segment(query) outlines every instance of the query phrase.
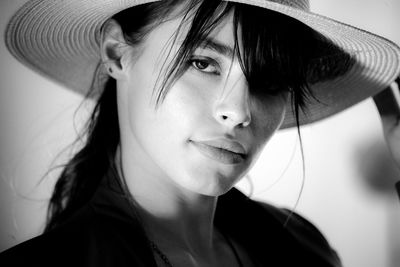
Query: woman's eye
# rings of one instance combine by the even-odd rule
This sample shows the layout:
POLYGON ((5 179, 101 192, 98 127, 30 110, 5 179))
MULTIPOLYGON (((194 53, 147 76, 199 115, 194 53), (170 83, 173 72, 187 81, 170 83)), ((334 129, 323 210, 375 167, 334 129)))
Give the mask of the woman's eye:
POLYGON ((217 62, 213 62, 213 60, 209 59, 192 59, 191 62, 191 66, 200 71, 206 73, 214 74, 218 75, 220 74, 217 62))
POLYGON ((209 63, 207 62, 196 60, 197 61, 193 61, 192 65, 193 64, 196 68, 200 70, 204 70, 207 69, 208 65, 209 67, 209 63))

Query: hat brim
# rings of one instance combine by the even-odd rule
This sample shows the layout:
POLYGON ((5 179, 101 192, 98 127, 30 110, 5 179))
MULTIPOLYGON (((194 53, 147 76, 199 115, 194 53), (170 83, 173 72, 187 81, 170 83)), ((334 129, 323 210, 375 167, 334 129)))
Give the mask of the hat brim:
MULTIPOLYGON (((120 1, 104 0, 89 1, 75 0, 64 1, 42 0, 32 0, 22 6, 9 22, 5 35, 6 44, 9 50, 17 59, 37 72, 80 94, 86 95, 91 86, 96 69, 100 62, 99 41, 101 27, 106 20, 115 14, 130 7, 151 2, 155 0, 120 1)), ((306 124, 317 121, 337 113, 377 93, 387 87, 400 74, 400 50, 397 45, 386 39, 360 29, 308 11, 278 3, 269 1, 249 0, 234 0, 230 2, 238 2, 269 9, 295 18, 323 35, 333 43, 354 57, 355 63, 351 69, 344 75, 330 81, 318 83, 311 86, 312 91, 318 101, 312 100, 307 104, 307 113, 300 113, 300 124, 306 124)), ((289 102, 288 110, 281 128, 288 128, 296 125, 296 120, 289 102)))

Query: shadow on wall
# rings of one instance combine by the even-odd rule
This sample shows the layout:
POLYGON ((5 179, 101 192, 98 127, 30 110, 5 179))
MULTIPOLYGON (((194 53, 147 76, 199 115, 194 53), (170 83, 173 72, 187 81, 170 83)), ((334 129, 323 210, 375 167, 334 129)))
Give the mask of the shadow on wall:
POLYGON ((397 194, 395 184, 400 181, 400 169, 393 160, 387 147, 383 140, 373 140, 368 144, 364 144, 356 152, 356 156, 360 173, 364 180, 364 184, 372 191, 384 197, 388 200, 387 211, 388 230, 387 234, 388 248, 388 262, 390 267, 400 267, 400 195, 397 194))

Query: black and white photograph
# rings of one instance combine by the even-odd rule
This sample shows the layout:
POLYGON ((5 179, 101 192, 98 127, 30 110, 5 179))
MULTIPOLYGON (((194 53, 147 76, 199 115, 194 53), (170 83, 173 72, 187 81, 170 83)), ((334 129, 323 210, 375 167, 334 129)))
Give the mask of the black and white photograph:
POLYGON ((121 267, 400 267, 400 0, 0 0, 0 266, 121 267))

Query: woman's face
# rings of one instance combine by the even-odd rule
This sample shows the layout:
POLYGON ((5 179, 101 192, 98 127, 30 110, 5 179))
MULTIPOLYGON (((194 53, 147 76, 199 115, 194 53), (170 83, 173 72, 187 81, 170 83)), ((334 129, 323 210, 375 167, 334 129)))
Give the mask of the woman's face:
POLYGON ((179 46, 180 35, 174 45, 171 40, 180 22, 179 18, 168 21, 155 28, 142 43, 140 49, 132 48, 131 53, 124 54, 128 63, 123 65, 125 75, 123 79, 117 79, 119 115, 120 119, 122 150, 128 150, 129 158, 127 162, 141 170, 136 173, 149 177, 143 179, 143 183, 156 182, 175 189, 207 195, 215 196, 225 193, 242 177, 247 173, 268 140, 279 127, 284 117, 287 94, 272 96, 265 95, 257 98, 250 93, 247 83, 238 61, 232 54, 234 43, 232 16, 228 16, 209 36, 206 43, 198 47, 192 56, 187 70, 170 88, 165 98, 156 109, 155 102, 160 83, 164 77, 163 67, 168 66, 179 46))

